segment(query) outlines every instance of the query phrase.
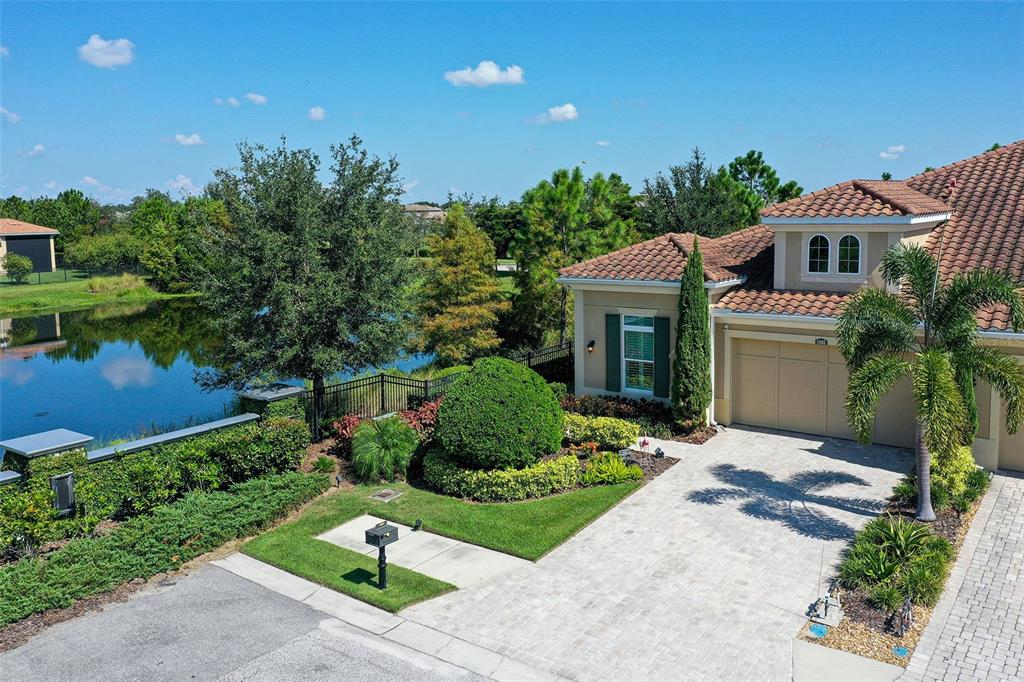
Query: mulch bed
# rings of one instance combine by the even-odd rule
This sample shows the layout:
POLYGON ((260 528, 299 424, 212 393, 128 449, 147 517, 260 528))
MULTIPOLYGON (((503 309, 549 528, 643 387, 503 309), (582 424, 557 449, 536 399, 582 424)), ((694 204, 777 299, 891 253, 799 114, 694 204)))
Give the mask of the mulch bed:
POLYGON ((678 435, 673 436, 672 440, 678 442, 699 445, 706 442, 718 434, 718 430, 714 426, 708 426, 696 429, 686 434, 678 435))
MULTIPOLYGON (((810 636, 806 627, 801 630, 801 638, 818 644, 900 666, 906 667, 932 615, 932 609, 922 605, 913 605, 913 623, 909 631, 902 637, 895 634, 894 615, 877 608, 870 603, 867 593, 859 588, 851 589, 841 588, 840 597, 845 618, 838 626, 831 628, 824 638, 815 638, 810 636), (910 651, 906 657, 897 657, 893 651, 893 647, 905 647, 910 651)), ((929 526, 934 533, 948 540, 956 549, 958 553, 975 514, 981 503, 979 498, 967 513, 962 514, 951 508, 935 512, 937 519, 929 526)), ((890 502, 885 512, 914 518, 915 508, 890 502)))
POLYGON ((644 472, 645 481, 649 481, 666 471, 680 461, 676 457, 663 456, 659 457, 653 453, 631 450, 627 462, 639 466, 644 472))

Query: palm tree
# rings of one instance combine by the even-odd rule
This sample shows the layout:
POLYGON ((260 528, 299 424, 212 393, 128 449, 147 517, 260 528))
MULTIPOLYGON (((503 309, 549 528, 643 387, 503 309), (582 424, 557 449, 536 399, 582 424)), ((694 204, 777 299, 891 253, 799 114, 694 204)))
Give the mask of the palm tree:
POLYGON ((845 401, 849 422, 858 441, 870 443, 878 401, 901 379, 909 374, 917 413, 915 439, 918 491, 917 520, 934 521, 930 490, 931 452, 950 452, 952 448, 972 443, 977 426, 974 378, 982 378, 994 387, 1005 403, 1007 430, 1014 434, 1024 422, 1024 368, 1010 355, 980 344, 976 316, 980 309, 999 303, 1008 307, 1012 328, 1024 327, 1024 300, 1016 282, 1004 272, 984 268, 956 274, 945 283, 939 280, 937 260, 920 245, 897 245, 882 257, 881 272, 887 284, 900 287, 899 293, 877 288, 864 288, 851 297, 840 316, 837 331, 839 346, 851 373, 845 401))

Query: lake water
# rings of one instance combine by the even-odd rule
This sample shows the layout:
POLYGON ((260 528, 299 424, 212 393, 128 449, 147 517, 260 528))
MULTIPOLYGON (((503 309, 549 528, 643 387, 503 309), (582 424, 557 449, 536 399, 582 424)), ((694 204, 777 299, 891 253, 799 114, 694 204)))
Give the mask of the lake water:
MULTIPOLYGON (((210 367, 210 351, 217 342, 205 314, 194 301, 177 299, 145 305, 104 307, 89 310, 18 318, 0 318, 0 440, 62 427, 94 436, 99 442, 221 418, 235 412, 235 396, 231 390, 203 391, 194 381, 195 370, 210 367)), ((412 356, 395 363, 395 367, 408 371, 427 363, 430 357, 412 356)))

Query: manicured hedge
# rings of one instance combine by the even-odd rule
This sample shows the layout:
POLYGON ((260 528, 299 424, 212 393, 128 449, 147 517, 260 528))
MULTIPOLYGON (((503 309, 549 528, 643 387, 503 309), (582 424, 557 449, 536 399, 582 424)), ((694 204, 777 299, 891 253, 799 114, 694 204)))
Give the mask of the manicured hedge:
POLYGON ((565 416, 565 438, 571 442, 577 444, 589 442, 596 442, 602 449, 617 449, 636 445, 640 436, 640 426, 635 423, 621 419, 609 417, 590 417, 568 412, 565 416))
POLYGON ((217 489, 253 476, 293 469, 298 465, 309 441, 308 429, 302 420, 275 417, 263 421, 205 434, 184 440, 90 464, 82 450, 33 459, 26 465, 24 483, 0 487, 0 552, 30 548, 43 543, 90 533, 103 519, 131 517, 173 500, 190 491, 217 489), (75 472, 76 513, 65 518, 57 519, 49 477, 69 471, 75 472))
POLYGON ((30 558, 0 567, 0 627, 48 609, 71 606, 75 600, 105 592, 136 578, 148 578, 158 573, 178 568, 184 563, 232 539, 252 534, 326 490, 330 483, 328 476, 293 472, 250 480, 234 486, 227 492, 190 493, 173 504, 157 507, 151 513, 130 519, 108 535, 76 539, 44 558, 30 558))
POLYGON ((580 483, 581 467, 578 458, 574 455, 561 456, 520 469, 476 470, 466 469, 451 461, 445 453, 435 450, 424 456, 423 469, 424 480, 432 487, 445 495, 481 501, 504 502, 542 497, 574 488, 580 483))
POLYGON ((450 458, 468 468, 486 470, 524 467, 536 463, 542 456, 557 451, 562 441, 563 413, 551 389, 537 373, 517 363, 501 358, 484 358, 474 363, 472 369, 454 381, 439 408, 434 438, 450 458))

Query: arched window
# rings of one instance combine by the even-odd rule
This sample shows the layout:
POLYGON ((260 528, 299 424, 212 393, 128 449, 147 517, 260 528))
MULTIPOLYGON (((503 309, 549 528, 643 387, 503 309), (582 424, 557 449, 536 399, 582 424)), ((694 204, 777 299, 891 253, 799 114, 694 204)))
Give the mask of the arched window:
POLYGON ((817 274, 827 274, 829 271, 830 241, 823 235, 819 234, 811 237, 808 246, 808 260, 807 269, 808 273, 817 274))
POLYGON ((860 257, 861 245, 860 240, 856 235, 849 234, 844 236, 839 240, 838 251, 838 274, 860 274, 860 257))

